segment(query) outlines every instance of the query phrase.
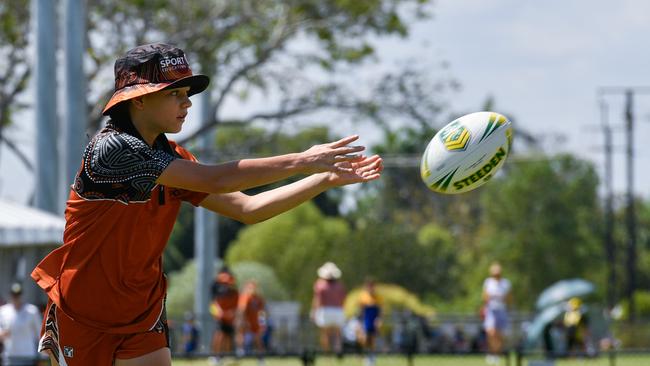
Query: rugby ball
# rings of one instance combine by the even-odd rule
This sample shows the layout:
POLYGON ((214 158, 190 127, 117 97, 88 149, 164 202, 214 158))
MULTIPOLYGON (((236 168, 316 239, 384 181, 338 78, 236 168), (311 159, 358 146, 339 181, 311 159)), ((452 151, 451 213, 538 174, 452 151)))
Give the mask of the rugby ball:
POLYGON ((486 183, 503 165, 511 149, 513 134, 511 123, 505 116, 494 112, 476 112, 461 117, 449 123, 434 136, 428 145, 422 157, 420 170, 422 179, 428 188, 436 192, 447 194, 457 194, 472 190, 486 183))

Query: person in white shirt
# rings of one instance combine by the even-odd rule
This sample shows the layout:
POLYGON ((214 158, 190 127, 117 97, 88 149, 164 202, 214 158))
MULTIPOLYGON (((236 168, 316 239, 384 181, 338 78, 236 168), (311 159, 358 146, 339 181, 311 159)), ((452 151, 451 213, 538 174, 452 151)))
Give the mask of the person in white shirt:
POLYGON ((502 273, 501 264, 494 262, 489 269, 490 277, 486 278, 483 284, 482 296, 484 305, 484 327, 487 335, 488 351, 487 359, 488 364, 499 364, 499 355, 503 352, 504 338, 504 332, 508 324, 507 306, 511 301, 511 285, 510 281, 502 277, 502 273))
POLYGON ((0 341, 4 343, 4 351, 2 355, 3 365, 12 366, 29 366, 36 365, 38 361, 37 345, 40 334, 42 316, 36 306, 22 301, 22 287, 18 282, 11 285, 11 301, 0 307, 0 341))

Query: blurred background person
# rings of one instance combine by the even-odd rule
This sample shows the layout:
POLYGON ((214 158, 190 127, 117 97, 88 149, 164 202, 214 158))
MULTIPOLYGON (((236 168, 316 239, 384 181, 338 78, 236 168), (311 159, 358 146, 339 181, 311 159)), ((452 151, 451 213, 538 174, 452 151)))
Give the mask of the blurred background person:
POLYGON ((489 364, 499 364, 499 356, 503 353, 504 341, 504 333, 508 324, 507 306, 511 303, 511 285, 510 281, 502 277, 502 269, 500 263, 494 262, 489 266, 489 277, 485 279, 483 285, 482 296, 485 311, 484 326, 487 335, 488 353, 485 360, 489 364))
POLYGON ((381 327, 382 299, 377 293, 374 279, 368 278, 365 282, 364 288, 361 293, 359 299, 363 330, 362 344, 366 353, 365 364, 368 366, 372 366, 376 364, 375 349, 376 338, 381 327))
POLYGON ((41 323, 42 317, 37 307, 22 300, 22 293, 23 291, 21 283, 12 283, 10 290, 10 300, 7 304, 0 306, 0 341, 4 343, 4 350, 2 354, 2 365, 19 366, 32 366, 37 364, 39 356, 37 349, 38 340, 40 335, 41 323))
POLYGON ((266 316, 265 311, 265 301, 262 296, 258 293, 257 281, 248 281, 245 285, 239 298, 237 310, 237 321, 236 319, 237 328, 238 348, 237 352, 241 357, 249 347, 249 345, 254 346, 258 356, 259 365, 264 365, 263 354, 264 350, 262 341, 263 327, 261 320, 266 316))
POLYGON ((234 277, 225 266, 217 275, 214 283, 212 287, 212 293, 213 299, 210 307, 210 311, 216 322, 216 329, 212 341, 212 350, 216 355, 210 358, 211 364, 218 364, 222 355, 233 352, 233 347, 235 339, 235 320, 239 298, 239 294, 234 277))
POLYGON ((563 316, 563 323, 566 333, 566 349, 569 354, 572 354, 578 352, 587 352, 590 333, 589 330, 589 319, 585 308, 579 298, 573 297, 567 303, 567 308, 563 316))
POLYGON ((185 356, 189 356, 198 350, 199 338, 199 332, 197 327, 195 323, 195 318, 194 314, 190 310, 184 314, 184 322, 182 326, 182 351, 185 356))
POLYGON ((345 352, 357 353, 361 353, 363 347, 362 343, 363 337, 363 331, 360 317, 357 313, 356 315, 347 320, 342 329, 342 339, 343 347, 345 352))
POLYGON ((312 319, 320 330, 320 344, 323 352, 336 352, 337 355, 342 356, 342 345, 341 330, 345 322, 345 318, 343 309, 343 305, 346 295, 346 290, 343 284, 340 280, 341 274, 341 270, 332 262, 326 262, 317 271, 318 278, 314 284, 313 289, 313 296, 311 312, 312 319))

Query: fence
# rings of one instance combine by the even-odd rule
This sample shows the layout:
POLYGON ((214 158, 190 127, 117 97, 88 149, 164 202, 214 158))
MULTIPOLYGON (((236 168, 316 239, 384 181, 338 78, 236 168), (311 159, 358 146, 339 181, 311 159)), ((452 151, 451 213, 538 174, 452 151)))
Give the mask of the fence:
MULTIPOLYGON (((440 314, 432 319, 426 319, 407 312, 394 312, 384 320, 377 342, 377 350, 381 353, 438 354, 469 354, 484 353, 487 348, 486 335, 482 328, 482 321, 477 315, 467 314, 440 314)), ((319 352, 318 330, 308 317, 299 314, 298 306, 288 306, 284 304, 269 312, 268 323, 268 333, 265 338, 267 353, 274 355, 301 355, 306 351, 319 352)), ((611 326, 611 335, 619 342, 611 346, 618 352, 650 352, 650 319, 644 319, 631 324, 623 322, 614 322, 611 326)), ((521 347, 525 328, 533 318, 533 313, 512 313, 509 330, 507 331, 508 349, 525 357, 541 353, 541 347, 524 351, 521 347)), ((346 323, 342 331, 345 351, 349 353, 360 352, 360 347, 355 338, 355 322, 353 318, 346 323)), ((180 319, 170 322, 172 340, 172 351, 176 355, 182 355, 180 340, 180 319)), ((212 350, 199 349, 196 355, 210 355, 212 350)), ((601 345, 595 344, 598 353, 601 345)))

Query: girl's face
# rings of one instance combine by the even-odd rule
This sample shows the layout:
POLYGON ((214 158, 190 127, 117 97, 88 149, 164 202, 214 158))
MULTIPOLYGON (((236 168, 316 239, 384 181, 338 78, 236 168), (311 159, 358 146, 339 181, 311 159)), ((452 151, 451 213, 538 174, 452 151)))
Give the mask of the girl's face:
POLYGON ((161 133, 176 133, 181 131, 182 125, 192 104, 189 98, 188 94, 190 87, 184 87, 180 88, 163 90, 143 96, 143 112, 146 116, 149 129, 161 133))

